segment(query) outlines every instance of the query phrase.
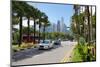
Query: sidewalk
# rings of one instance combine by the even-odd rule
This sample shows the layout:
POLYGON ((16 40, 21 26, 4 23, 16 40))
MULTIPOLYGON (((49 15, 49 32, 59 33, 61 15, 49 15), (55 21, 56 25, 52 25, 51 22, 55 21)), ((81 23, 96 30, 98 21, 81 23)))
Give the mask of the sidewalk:
POLYGON ((72 54, 73 50, 77 44, 78 43, 76 43, 72 45, 73 47, 71 49, 65 56, 61 61, 61 63, 70 62, 70 61, 72 54))

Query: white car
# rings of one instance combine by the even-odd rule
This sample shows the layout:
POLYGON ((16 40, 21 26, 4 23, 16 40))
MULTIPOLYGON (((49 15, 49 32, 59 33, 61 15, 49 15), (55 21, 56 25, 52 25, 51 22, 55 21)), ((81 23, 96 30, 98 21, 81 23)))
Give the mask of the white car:
POLYGON ((48 49, 53 48, 53 44, 51 40, 45 40, 41 42, 40 41, 38 48, 41 49, 48 49))

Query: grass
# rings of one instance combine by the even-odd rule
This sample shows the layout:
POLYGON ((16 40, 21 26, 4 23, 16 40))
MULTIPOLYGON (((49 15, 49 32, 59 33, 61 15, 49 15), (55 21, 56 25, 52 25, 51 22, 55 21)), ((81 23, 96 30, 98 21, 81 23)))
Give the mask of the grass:
POLYGON ((88 53, 88 49, 96 48, 94 47, 96 46, 90 45, 92 46, 87 46, 87 44, 83 45, 76 45, 76 46, 73 51, 71 61, 74 62, 87 61, 91 61, 96 60, 96 55, 93 56, 92 51, 91 49, 90 52, 91 53, 88 53), (90 60, 87 59, 87 56, 89 56, 90 60))
POLYGON ((81 55, 78 50, 78 45, 74 48, 73 52, 72 56, 73 54, 71 61, 73 62, 77 62, 82 61, 81 56, 81 55))

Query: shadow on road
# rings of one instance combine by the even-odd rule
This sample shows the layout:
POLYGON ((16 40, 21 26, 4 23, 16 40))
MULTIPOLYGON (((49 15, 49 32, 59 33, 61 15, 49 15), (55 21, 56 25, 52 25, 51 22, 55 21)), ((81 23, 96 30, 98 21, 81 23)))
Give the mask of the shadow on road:
POLYGON ((38 55, 44 52, 51 51, 60 47, 64 47, 61 45, 53 45, 55 46, 51 49, 44 49, 40 50, 37 48, 33 48, 24 50, 13 54, 12 57, 12 61, 14 62, 28 58, 35 57, 33 56, 38 55))

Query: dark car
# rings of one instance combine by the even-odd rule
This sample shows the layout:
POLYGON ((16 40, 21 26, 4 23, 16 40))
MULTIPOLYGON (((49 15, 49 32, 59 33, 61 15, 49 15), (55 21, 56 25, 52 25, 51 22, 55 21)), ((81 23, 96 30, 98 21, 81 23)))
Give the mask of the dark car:
POLYGON ((54 45, 61 45, 61 41, 60 40, 56 40, 55 42, 54 40, 54 45))

